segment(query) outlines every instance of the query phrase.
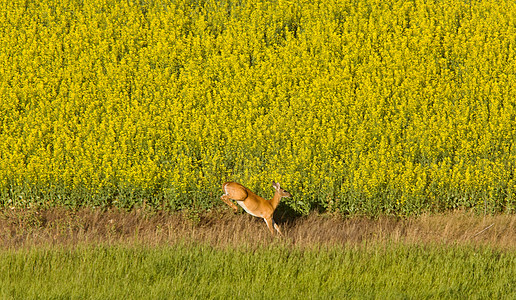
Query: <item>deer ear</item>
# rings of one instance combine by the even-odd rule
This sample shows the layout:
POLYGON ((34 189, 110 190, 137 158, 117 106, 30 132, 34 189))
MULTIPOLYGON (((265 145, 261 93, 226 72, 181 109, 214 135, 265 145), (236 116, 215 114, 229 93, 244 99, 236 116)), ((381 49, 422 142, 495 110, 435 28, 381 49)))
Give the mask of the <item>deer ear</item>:
POLYGON ((276 181, 272 181, 272 183, 273 187, 277 190, 280 189, 280 184, 275 182, 276 181))

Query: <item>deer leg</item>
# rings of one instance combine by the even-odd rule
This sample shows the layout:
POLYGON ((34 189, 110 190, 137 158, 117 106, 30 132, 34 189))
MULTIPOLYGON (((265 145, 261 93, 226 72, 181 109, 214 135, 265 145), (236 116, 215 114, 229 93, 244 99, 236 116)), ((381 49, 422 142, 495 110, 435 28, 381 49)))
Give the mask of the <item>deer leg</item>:
POLYGON ((238 208, 234 203, 230 201, 228 195, 225 194, 221 196, 221 199, 229 206, 235 211, 233 212, 237 212, 238 208))
POLYGON ((279 227, 275 221, 271 218, 274 228, 279 234, 281 236, 283 236, 282 232, 281 232, 279 227))
POLYGON ((274 230, 273 226, 274 222, 272 218, 272 217, 268 218, 264 218, 265 223, 266 221, 267 226, 270 231, 273 236, 274 234, 274 230))

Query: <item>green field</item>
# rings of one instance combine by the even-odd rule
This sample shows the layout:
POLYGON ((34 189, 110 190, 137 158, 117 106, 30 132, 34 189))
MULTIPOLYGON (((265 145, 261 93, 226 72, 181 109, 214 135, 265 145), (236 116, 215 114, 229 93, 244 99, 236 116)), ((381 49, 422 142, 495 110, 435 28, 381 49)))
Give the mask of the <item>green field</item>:
POLYGON ((285 222, 278 218, 284 234, 283 238, 272 237, 263 222, 246 214, 233 214, 225 210, 201 214, 195 217, 188 213, 157 213, 153 210, 137 211, 91 209, 73 210, 60 208, 49 210, 0 210, 0 299, 121 299, 175 299, 179 298, 242 299, 304 299, 308 298, 325 299, 370 298, 393 299, 459 299, 513 299, 516 295, 516 215, 480 216, 463 212, 439 215, 434 214, 406 219, 387 217, 378 219, 333 217, 313 214, 285 222))
POLYGON ((224 210, 194 216, 189 213, 158 213, 154 210, 140 211, 89 209, 74 210, 58 208, 49 210, 0 209, 0 299, 205 299, 277 299, 349 299, 401 299, 513 299, 516 295, 516 215, 483 216, 463 212, 407 218, 384 217, 379 219, 356 218, 313 214, 286 222, 278 217, 284 238, 272 237, 261 220, 245 214, 234 214, 224 210))
POLYGON ((516 295, 516 251, 506 252, 484 248, 436 246, 432 247, 397 245, 365 245, 361 247, 341 247, 300 249, 277 242, 266 247, 217 248, 200 244, 165 246, 149 248, 145 246, 101 246, 79 247, 71 249, 57 247, 17 250, 0 250, 0 298, 7 299, 223 299, 345 299, 351 298, 410 299, 513 299, 516 295))

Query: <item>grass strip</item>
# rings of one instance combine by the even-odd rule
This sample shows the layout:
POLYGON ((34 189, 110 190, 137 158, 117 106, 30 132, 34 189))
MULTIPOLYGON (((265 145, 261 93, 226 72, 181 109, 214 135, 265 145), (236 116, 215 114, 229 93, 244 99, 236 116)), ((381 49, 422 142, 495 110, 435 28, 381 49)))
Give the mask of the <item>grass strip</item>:
POLYGON ((0 298, 5 299, 144 299, 191 298, 208 299, 290 298, 419 298, 484 298, 499 299, 516 297, 516 252, 491 249, 486 247, 448 246, 419 246, 399 244, 381 245, 366 245, 355 247, 298 248, 279 244, 251 247, 216 247, 200 244, 182 244, 158 247, 117 245, 113 246, 42 247, 0 251, 0 298))

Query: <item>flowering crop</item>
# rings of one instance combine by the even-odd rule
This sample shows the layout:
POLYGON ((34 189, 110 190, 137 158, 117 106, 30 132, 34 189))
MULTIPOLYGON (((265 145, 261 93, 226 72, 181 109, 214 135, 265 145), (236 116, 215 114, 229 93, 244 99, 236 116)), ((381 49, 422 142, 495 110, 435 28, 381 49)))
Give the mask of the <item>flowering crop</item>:
POLYGON ((516 209, 514 172, 516 159, 516 4, 512 1, 450 1, 353 0, 307 1, 216 0, 136 1, 98 0, 85 1, 59 0, 42 1, 0 0, 0 34, 0 202, 4 205, 110 205, 130 207, 142 201, 175 209, 194 206, 205 208, 220 203, 221 183, 233 179, 266 196, 271 195, 270 180, 277 180, 295 196, 284 203, 302 213, 316 206, 346 214, 369 214, 388 213, 404 215, 462 207, 511 212, 516 209))

